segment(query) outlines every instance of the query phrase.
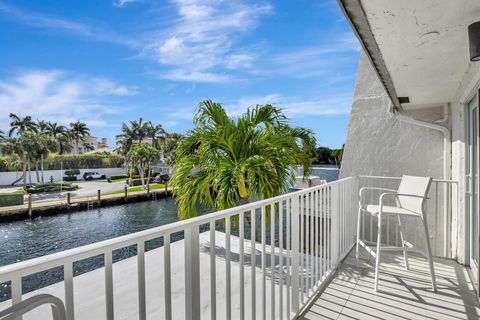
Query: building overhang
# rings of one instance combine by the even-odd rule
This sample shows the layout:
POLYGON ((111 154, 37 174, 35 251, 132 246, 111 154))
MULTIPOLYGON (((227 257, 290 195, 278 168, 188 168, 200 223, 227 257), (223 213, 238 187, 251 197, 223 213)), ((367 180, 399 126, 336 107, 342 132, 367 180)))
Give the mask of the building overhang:
POLYGON ((469 55, 467 27, 472 23, 480 20, 480 0, 441 1, 433 0, 338 0, 339 4, 370 60, 391 99, 394 108, 441 105, 451 102, 457 91, 462 77, 470 64, 469 55), (405 97, 409 97, 409 102, 404 102, 405 97))

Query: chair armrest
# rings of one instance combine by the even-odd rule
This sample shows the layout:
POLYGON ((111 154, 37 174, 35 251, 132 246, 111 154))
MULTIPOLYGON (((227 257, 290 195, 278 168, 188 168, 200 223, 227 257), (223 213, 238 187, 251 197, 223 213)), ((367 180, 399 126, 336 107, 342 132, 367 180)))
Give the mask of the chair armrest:
POLYGON ((397 190, 390 189, 386 188, 376 187, 361 187, 359 191, 359 202, 361 205, 364 191, 369 190, 374 190, 385 191, 396 192, 397 190))
POLYGON ((423 196, 408 194, 393 192, 389 192, 387 193, 383 193, 380 195, 379 202, 379 214, 383 213, 382 212, 383 205, 384 199, 385 197, 392 196, 396 198, 397 198, 400 196, 416 198, 427 199, 427 197, 425 196, 423 196))

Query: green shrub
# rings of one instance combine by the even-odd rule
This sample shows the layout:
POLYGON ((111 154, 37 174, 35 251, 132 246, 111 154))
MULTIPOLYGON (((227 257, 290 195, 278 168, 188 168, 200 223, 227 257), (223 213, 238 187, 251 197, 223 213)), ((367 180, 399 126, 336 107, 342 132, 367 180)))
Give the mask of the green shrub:
MULTIPOLYGON (((141 179, 132 179, 131 183, 132 181, 132 184, 130 185, 135 186, 141 186, 142 184, 141 179)), ((151 184, 154 178, 150 178, 150 182, 151 184)), ((147 183, 147 179, 145 177, 144 181, 145 179, 145 184, 147 183)))
POLYGON ((78 185, 73 185, 72 183, 66 182, 68 183, 62 182, 55 182, 51 183, 44 183, 28 184, 25 189, 26 192, 30 194, 31 193, 48 193, 53 192, 70 191, 78 189, 78 185))
POLYGON ((125 179, 129 178, 129 176, 125 175, 114 175, 110 176, 111 181, 112 180, 116 180, 125 179))
POLYGON ((80 170, 78 169, 67 169, 69 170, 65 170, 65 175, 70 176, 75 176, 80 174, 80 170))
POLYGON ((65 176, 64 178, 63 176, 63 181, 75 181, 77 180, 77 176, 65 176))
POLYGON ((8 193, 6 194, 0 194, 0 207, 12 206, 17 205, 22 205, 24 202, 24 197, 22 194, 8 193))

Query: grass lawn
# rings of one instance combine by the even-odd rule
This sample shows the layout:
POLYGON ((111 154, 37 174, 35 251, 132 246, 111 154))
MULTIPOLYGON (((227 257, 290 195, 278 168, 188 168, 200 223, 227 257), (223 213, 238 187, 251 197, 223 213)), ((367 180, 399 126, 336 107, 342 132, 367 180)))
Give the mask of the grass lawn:
MULTIPOLYGON (((153 190, 165 189, 165 184, 150 184, 150 188, 151 192, 153 190)), ((147 191, 141 186, 134 186, 136 187, 132 187, 128 188, 128 192, 134 192, 147 191)), ((124 193, 124 189, 123 188, 119 190, 118 190, 108 193, 109 194, 122 194, 124 193)))

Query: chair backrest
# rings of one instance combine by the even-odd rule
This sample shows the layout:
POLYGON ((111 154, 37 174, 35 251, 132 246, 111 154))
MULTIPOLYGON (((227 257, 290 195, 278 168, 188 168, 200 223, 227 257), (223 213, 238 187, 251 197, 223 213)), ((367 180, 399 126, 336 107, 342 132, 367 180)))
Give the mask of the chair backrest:
POLYGON ((403 175, 398 189, 398 193, 403 194, 407 194, 424 197, 423 198, 407 197, 403 196, 399 196, 397 201, 400 207, 414 212, 421 213, 424 200, 428 194, 432 179, 431 177, 423 177, 403 175))

